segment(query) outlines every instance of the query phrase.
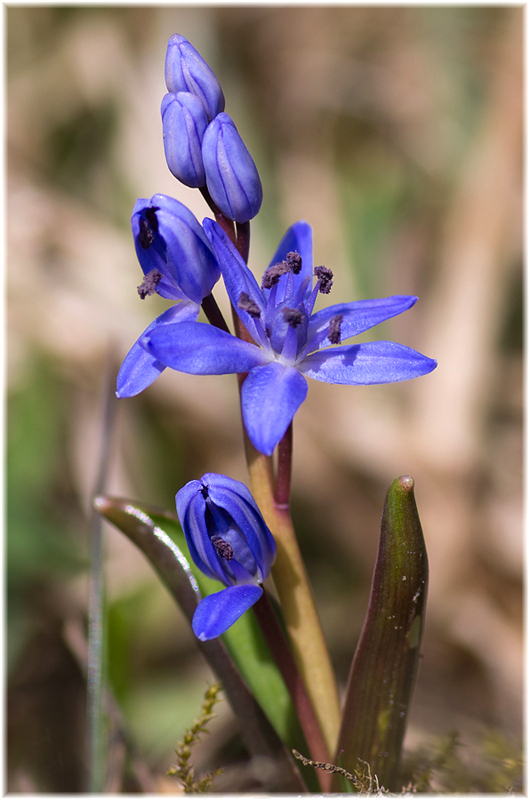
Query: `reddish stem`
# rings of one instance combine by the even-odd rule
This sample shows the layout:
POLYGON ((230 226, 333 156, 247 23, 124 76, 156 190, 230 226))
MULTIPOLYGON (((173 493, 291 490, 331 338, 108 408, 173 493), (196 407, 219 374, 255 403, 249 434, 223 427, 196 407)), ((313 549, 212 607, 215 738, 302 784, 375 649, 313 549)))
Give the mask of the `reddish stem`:
POLYGON ((202 300, 202 307, 209 322, 216 327, 227 332, 230 332, 226 322, 212 294, 210 294, 202 300))
MULTIPOLYGON (((280 670, 286 686, 290 694, 306 740, 312 759, 316 761, 329 762, 329 755, 316 714, 301 677, 286 638, 267 595, 265 591, 262 596, 253 607, 254 612, 272 654, 280 670)), ((330 791, 331 776, 324 773, 319 773, 318 777, 323 792, 330 791)))
POLYGON ((278 465, 277 476, 275 486, 275 501, 278 507, 282 509, 288 509, 290 498, 291 472, 292 466, 293 432, 293 424, 292 421, 278 446, 278 465))

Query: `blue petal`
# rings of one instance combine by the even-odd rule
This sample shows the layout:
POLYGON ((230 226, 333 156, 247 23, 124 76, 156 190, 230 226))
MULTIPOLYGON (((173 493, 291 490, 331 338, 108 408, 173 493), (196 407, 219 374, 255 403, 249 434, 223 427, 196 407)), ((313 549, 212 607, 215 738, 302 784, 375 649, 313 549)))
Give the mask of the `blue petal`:
POLYGON ((207 217, 203 222, 203 228, 210 242, 218 261, 226 288, 233 307, 247 329, 256 342, 262 346, 269 348, 268 341, 261 320, 251 316, 248 312, 238 307, 241 294, 245 293, 260 309, 263 319, 266 308, 266 304, 261 290, 257 283, 255 278, 226 234, 218 224, 207 217))
POLYGON ((225 216, 240 223, 247 222, 257 214, 261 206, 262 198, 262 186, 256 166, 237 129, 229 115, 223 112, 215 117, 207 128, 203 138, 202 153, 208 191, 216 204, 225 216))
POLYGON ((271 455, 275 447, 283 437, 297 410, 305 399, 308 389, 306 381, 296 368, 285 366, 276 361, 253 370, 244 381, 241 392, 242 415, 247 432, 252 443, 258 450, 266 455, 271 455))
POLYGON ((202 141, 208 122, 206 110, 202 101, 195 95, 188 92, 180 92, 176 94, 166 94, 163 99, 161 109, 163 128, 163 138, 165 155, 168 166, 173 175, 180 181, 191 188, 198 188, 206 185, 202 156, 202 141))
POLYGON ((251 494, 245 485, 239 482, 222 475, 212 474, 203 475, 202 482, 207 485, 210 498, 215 505, 225 510, 231 517, 245 538, 260 572, 260 580, 264 580, 268 575, 276 556, 276 545, 274 539, 261 514, 251 494))
POLYGON ((177 493, 176 499, 177 511, 193 561, 208 577, 219 580, 226 585, 230 585, 234 581, 224 572, 222 564, 215 551, 210 539, 210 532, 207 527, 205 513, 206 505, 205 500, 201 492, 201 485, 199 481, 191 481, 177 493))
POLYGON ((156 359, 167 366, 178 371, 193 374, 205 374, 209 375, 247 372, 257 366, 267 362, 266 354, 256 346, 238 339, 231 334, 205 323, 191 322, 164 326, 154 330, 140 341, 141 345, 156 359))
MULTIPOLYGON (((284 260, 288 252, 297 251, 302 259, 302 267, 300 273, 294 276, 293 287, 293 294, 295 294, 301 284, 309 277, 308 289, 311 289, 313 273, 313 257, 312 228, 308 223, 302 220, 295 223, 287 230, 279 245, 269 266, 272 266, 284 260)), ((276 289, 275 304, 285 301, 285 292, 288 281, 288 275, 284 275, 279 279, 276 289)), ((272 290, 268 289, 264 290, 265 297, 269 297, 272 290)))
POLYGON ((206 641, 222 634, 260 598, 263 592, 259 585, 243 585, 230 587, 219 592, 207 596, 198 605, 193 618, 192 625, 195 635, 202 641, 206 641))
POLYGON ((361 385, 390 383, 411 379, 431 372, 437 366, 437 362, 408 347, 390 341, 380 341, 323 350, 308 356, 298 365, 302 373, 316 380, 337 384, 361 385))
POLYGON ((201 306, 191 301, 182 301, 159 316, 148 326, 126 356, 120 369, 117 380, 117 397, 122 398, 135 396, 149 386, 159 375, 165 369, 165 365, 158 361, 139 344, 141 338, 151 333, 156 327, 178 322, 196 320, 201 306))
POLYGON ((364 300, 334 305, 317 312, 310 319, 308 331, 308 337, 307 352, 311 352, 319 348, 329 346, 328 334, 330 321, 334 316, 342 315, 341 330, 341 340, 345 340, 359 334, 384 321, 402 313, 412 307, 417 302, 417 297, 396 295, 387 298, 364 300))
POLYGON ((214 73, 203 58, 184 36, 175 33, 169 38, 165 64, 165 74, 166 84, 169 92, 191 92, 199 97, 207 110, 209 119, 211 119, 224 110, 225 100, 221 87, 214 73))

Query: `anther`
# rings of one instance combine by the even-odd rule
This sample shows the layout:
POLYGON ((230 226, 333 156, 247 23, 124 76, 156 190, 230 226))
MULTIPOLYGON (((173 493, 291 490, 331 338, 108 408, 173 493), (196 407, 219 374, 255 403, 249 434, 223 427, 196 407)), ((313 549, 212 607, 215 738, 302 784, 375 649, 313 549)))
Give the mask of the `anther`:
POLYGON ((155 233, 158 233, 158 220, 156 214, 160 207, 148 207, 144 213, 146 218, 150 226, 155 233))
POLYGON ((260 309, 256 302, 252 300, 248 294, 244 292, 242 292, 239 297, 238 304, 239 308, 246 311, 251 316, 255 318, 259 318, 261 314, 260 309))
POLYGON ((161 272, 155 268, 144 276, 144 279, 137 289, 139 295, 142 300, 146 298, 146 296, 154 294, 157 290, 157 287, 163 276, 161 272))
POLYGON ((283 307, 282 314, 285 322, 286 322, 293 328, 298 327, 302 323, 303 317, 302 313, 300 310, 287 307, 283 307))
POLYGON ((268 268, 263 275, 261 287, 263 289, 270 289, 278 282, 281 276, 291 271, 290 267, 286 261, 282 261, 268 268))
POLYGON ((234 556, 234 552, 232 546, 227 542, 220 536, 217 535, 213 537, 212 536, 211 541, 215 549, 218 556, 223 558, 228 561, 232 560, 234 556))
POLYGON ((286 258, 286 262, 294 274, 299 274, 301 270, 302 266, 302 258, 297 251, 292 251, 287 253, 286 258))
POLYGON ((323 266, 317 266, 314 270, 314 274, 320 282, 319 291, 324 294, 328 294, 331 290, 333 282, 333 272, 329 269, 323 266))
POLYGON ((138 239, 140 245, 143 249, 147 249, 153 244, 155 237, 154 233, 147 220, 142 218, 140 220, 140 229, 138 239))
POLYGON ((340 343, 341 339, 341 326, 343 318, 342 314, 333 317, 330 319, 328 338, 331 344, 335 345, 340 343))

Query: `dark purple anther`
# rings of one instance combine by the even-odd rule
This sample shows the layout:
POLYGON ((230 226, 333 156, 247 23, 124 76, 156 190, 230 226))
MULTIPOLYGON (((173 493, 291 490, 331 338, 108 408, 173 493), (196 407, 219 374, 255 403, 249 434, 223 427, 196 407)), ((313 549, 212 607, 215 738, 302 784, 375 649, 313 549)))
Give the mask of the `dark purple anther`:
POLYGON ((231 561, 234 556, 234 552, 232 546, 227 542, 220 536, 215 536, 211 538, 211 542, 216 550, 217 555, 227 561, 231 561))
POLYGON ((288 261, 283 261, 269 267, 263 275, 261 287, 263 289, 270 289, 277 283, 281 276, 291 271, 291 268, 287 262, 288 261))
POLYGON ((340 343, 341 339, 341 326, 343 318, 342 314, 335 316, 331 318, 329 328, 328 338, 331 344, 335 345, 340 343))
POLYGON ((144 279, 137 289, 139 295, 142 300, 147 296, 153 294, 157 291, 157 287, 163 277, 161 272, 155 268, 145 275, 144 279))
POLYGON ((289 268, 296 275, 300 273, 302 266, 302 259, 300 255, 297 251, 292 251, 287 253, 286 257, 286 261, 289 268))
POLYGON ((317 266, 314 270, 314 274, 317 278, 320 283, 319 287, 319 291, 324 294, 330 293, 333 282, 333 272, 329 269, 323 266, 317 266))
POLYGON ((154 243, 155 235, 147 220, 142 217, 139 222, 139 229, 138 241, 141 247, 146 250, 154 243))
POLYGON ((303 317, 301 310, 286 307, 282 309, 282 314, 285 322, 287 322, 292 328, 296 328, 302 323, 303 317))
POLYGON ((254 318, 260 318, 261 312, 259 306, 251 299, 247 293, 242 292, 239 297, 238 303, 238 307, 250 314, 254 318))

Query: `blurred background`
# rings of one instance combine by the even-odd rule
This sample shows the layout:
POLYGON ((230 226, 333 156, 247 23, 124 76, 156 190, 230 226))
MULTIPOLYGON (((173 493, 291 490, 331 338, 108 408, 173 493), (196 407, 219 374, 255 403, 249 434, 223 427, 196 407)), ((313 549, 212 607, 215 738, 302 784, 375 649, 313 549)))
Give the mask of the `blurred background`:
MULTIPOLYGON (((293 514, 342 689, 366 609, 385 493, 396 475, 412 474, 430 560, 430 589, 421 667, 405 746, 411 753, 456 731, 459 739, 460 778, 439 787, 455 791, 504 791, 495 781, 497 767, 516 764, 522 725, 522 7, 7 7, 8 496, 8 780, 9 792, 81 792, 86 786, 85 687, 90 511, 101 446, 103 386, 109 363, 115 373, 131 344, 166 303, 156 296, 140 303, 135 287, 142 281, 128 224, 134 201, 160 192, 176 196, 201 219, 209 212, 198 191, 179 185, 165 165, 159 108, 165 90, 163 70, 167 40, 174 31, 185 35, 213 67, 223 87, 229 111, 256 161, 264 186, 264 207, 253 223, 250 265, 260 277, 286 228, 299 218, 314 225, 315 262, 334 269, 333 303, 394 294, 418 294, 417 306, 366 336, 396 340, 439 360, 435 373, 408 383, 378 387, 344 387, 310 382, 308 399, 295 418, 293 514)), ((136 769, 119 769, 108 791, 178 792, 176 781, 165 777, 184 729, 197 715, 211 673, 198 652, 186 621, 139 552, 119 532, 106 527, 110 683, 136 751, 136 769)), ((141 396, 117 403, 107 492, 174 509, 174 494, 185 482, 213 470, 246 481, 234 376, 203 378, 167 372, 141 396)), ((205 745, 196 752, 197 769, 217 766, 214 755, 238 738, 231 710, 222 702, 205 745)), ((225 790, 246 788, 229 770, 217 785, 225 790)), ((213 292, 224 311, 229 308, 220 284, 213 292)))

